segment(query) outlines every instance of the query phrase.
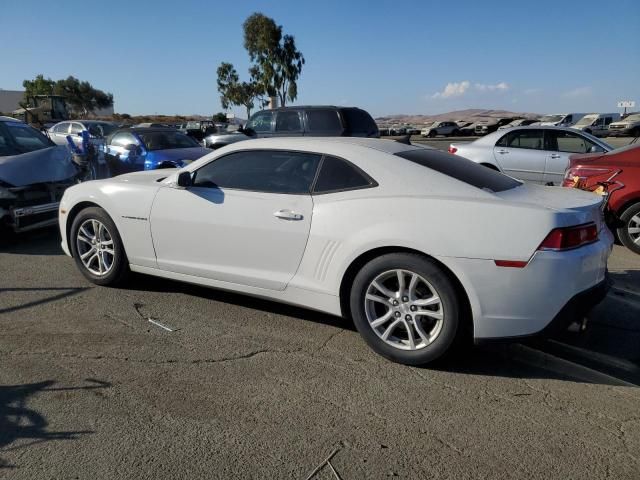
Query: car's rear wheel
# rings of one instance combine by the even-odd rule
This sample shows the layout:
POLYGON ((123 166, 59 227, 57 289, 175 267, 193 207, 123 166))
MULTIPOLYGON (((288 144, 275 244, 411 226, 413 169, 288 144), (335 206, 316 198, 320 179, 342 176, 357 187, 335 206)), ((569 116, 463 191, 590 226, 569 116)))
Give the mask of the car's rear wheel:
POLYGON ((635 253, 640 254, 640 202, 627 208, 620 216, 621 225, 617 230, 617 234, 622 244, 635 253))
POLYGON ((356 274, 350 296, 350 306, 353 320, 360 334, 374 351, 391 360, 408 365, 420 365, 432 362, 447 352, 456 338, 460 321, 460 302, 454 284, 441 267, 431 260, 418 254, 396 253, 381 256, 368 263, 356 274))
POLYGON ((74 259, 78 268, 85 277, 92 282, 99 285, 115 285, 123 281, 129 272, 128 260, 126 256, 122 242, 116 227, 112 220, 105 211, 97 207, 90 207, 81 211, 75 218, 72 225, 69 241, 74 259))

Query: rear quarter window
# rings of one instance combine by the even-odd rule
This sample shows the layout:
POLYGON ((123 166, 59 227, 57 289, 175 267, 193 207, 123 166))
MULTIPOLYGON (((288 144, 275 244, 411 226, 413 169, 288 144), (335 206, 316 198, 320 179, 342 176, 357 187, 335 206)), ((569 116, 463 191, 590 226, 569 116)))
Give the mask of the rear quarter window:
POLYGON ((338 112, 333 109, 311 109, 306 111, 307 121, 307 132, 311 135, 317 134, 322 135, 332 134, 333 135, 341 135, 343 128, 338 112))
POLYGON ((418 149, 420 150, 409 150, 397 153, 395 155, 436 171, 472 186, 493 192, 499 192, 509 190, 521 185, 521 182, 501 173, 461 157, 435 150, 418 149))
POLYGON ((379 131, 377 125, 371 116, 366 111, 356 108, 343 108, 341 111, 346 124, 346 134, 349 135, 356 136, 379 137, 379 131))

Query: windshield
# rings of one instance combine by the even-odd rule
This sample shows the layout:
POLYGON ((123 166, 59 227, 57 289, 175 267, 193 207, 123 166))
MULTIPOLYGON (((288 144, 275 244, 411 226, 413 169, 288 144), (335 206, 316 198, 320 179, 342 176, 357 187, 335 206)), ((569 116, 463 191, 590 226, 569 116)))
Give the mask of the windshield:
POLYGON ((553 123, 561 121, 564 117, 564 115, 547 115, 542 117, 539 121, 542 122, 553 122, 553 123))
POLYGON ((176 131, 166 130, 168 131, 142 132, 138 132, 138 136, 142 141, 146 150, 150 151, 199 147, 200 145, 194 140, 186 135, 176 131))
POLYGON ((10 155, 30 152, 50 147, 54 145, 47 137, 37 130, 26 124, 21 122, 2 122, 0 125, 0 155, 10 155), (4 124, 4 130, 2 127, 4 124))
POLYGON ((640 120, 640 114, 634 114, 628 116, 624 119, 621 121, 628 122, 639 122, 640 120))
POLYGON ((576 126, 588 126, 592 124, 597 118, 599 116, 595 115, 593 116, 586 116, 580 119, 575 125, 576 126))

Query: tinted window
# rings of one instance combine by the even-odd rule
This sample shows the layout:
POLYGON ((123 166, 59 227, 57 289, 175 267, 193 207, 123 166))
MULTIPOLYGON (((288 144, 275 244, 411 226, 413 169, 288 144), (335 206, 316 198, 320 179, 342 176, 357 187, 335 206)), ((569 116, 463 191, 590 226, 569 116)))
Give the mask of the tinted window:
POLYGON ((515 148, 534 149, 541 150, 543 147, 543 130, 521 130, 509 132, 500 139, 495 145, 510 148, 515 148))
POLYGON ((347 135, 378 136, 379 136, 379 131, 377 126, 373 119, 366 111, 355 108, 347 108, 341 110, 341 111, 346 123, 347 135))
POLYGON ((311 109, 306 111, 308 128, 309 133, 313 135, 314 133, 323 134, 331 133, 335 135, 341 135, 343 128, 337 110, 325 109, 311 109))
POLYGON ((548 142, 547 140, 548 150, 569 153, 588 153, 592 147, 595 147, 597 152, 605 151, 603 149, 580 135, 571 132, 561 131, 547 131, 548 142))
POLYGON ((0 123, 0 156, 4 156, 13 155, 19 153, 11 146, 10 141, 8 134, 3 127, 2 123, 0 123))
POLYGON ((265 111, 263 112, 259 112, 252 116, 245 127, 251 129, 257 132, 271 132, 271 124, 273 112, 269 111, 265 111))
POLYGON ((255 150, 233 153, 222 157, 208 164, 196 171, 193 184, 198 187, 216 188, 215 187, 274 193, 281 193, 298 194, 309 193, 321 156, 316 154, 281 151, 262 151, 255 150))
POLYGON ((394 154, 400 157, 409 160, 473 186, 482 189, 486 189, 493 192, 499 192, 511 189, 521 185, 520 182, 499 172, 473 162, 464 158, 439 151, 423 149, 410 150, 394 154))
POLYGON ((302 129, 299 113, 296 111, 279 111, 276 116, 276 132, 300 132, 302 129))
POLYGON ((320 172, 314 188, 314 193, 319 193, 345 190, 362 188, 371 186, 375 184, 373 180, 350 163, 338 158, 329 156, 325 156, 323 160, 320 172))
POLYGON ((182 133, 167 129, 166 131, 146 132, 138 132, 138 136, 142 141, 146 150, 150 151, 176 149, 183 148, 192 148, 201 146, 193 139, 182 133))

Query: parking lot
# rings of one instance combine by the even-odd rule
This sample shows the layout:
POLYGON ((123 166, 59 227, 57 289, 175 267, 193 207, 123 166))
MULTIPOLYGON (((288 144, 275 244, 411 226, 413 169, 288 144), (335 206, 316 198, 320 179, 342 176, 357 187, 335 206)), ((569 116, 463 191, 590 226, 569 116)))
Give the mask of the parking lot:
MULTIPOLYGON (((590 317, 589 329, 584 334, 568 333, 551 340, 482 346, 427 368, 413 368, 388 362, 368 349, 350 322, 326 315, 242 296, 143 276, 134 276, 127 289, 100 288, 88 283, 60 249, 58 233, 53 229, 22 236, 0 251, 0 356, 0 476, 17 479, 60 478, 306 478, 332 454, 331 465, 341 478, 636 478, 640 467, 640 325, 640 258, 617 245, 609 265, 615 288, 590 317)), ((326 463, 312 478, 337 478, 326 463)))

